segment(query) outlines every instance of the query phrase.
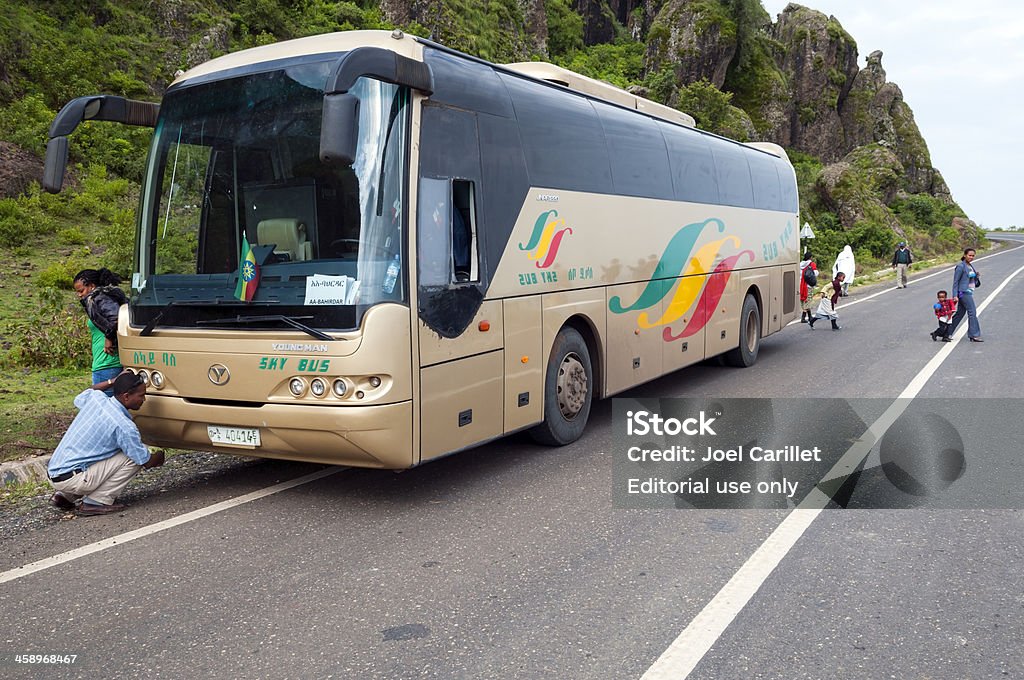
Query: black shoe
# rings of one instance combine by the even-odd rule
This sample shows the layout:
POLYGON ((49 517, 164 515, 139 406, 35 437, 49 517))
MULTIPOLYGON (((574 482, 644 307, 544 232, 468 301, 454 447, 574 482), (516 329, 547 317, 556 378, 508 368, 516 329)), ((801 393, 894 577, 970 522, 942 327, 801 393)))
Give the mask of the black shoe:
POLYGON ((813 330, 814 324, 816 320, 816 319, 812 317, 808 320, 809 328, 813 330))
POLYGON ((842 328, 842 327, 838 325, 834 320, 831 327, 834 331, 843 329, 842 328))
POLYGON ((935 332, 931 332, 930 335, 934 343, 937 339, 937 336, 935 332))
POLYGON ((77 514, 81 516, 89 516, 109 514, 125 510, 126 506, 121 504, 102 505, 82 502, 77 510, 77 514))
POLYGON ((59 491, 57 491, 52 495, 51 500, 52 505, 63 511, 71 511, 75 509, 76 505, 72 500, 59 491))
POLYGON ((972 337, 968 339, 972 342, 984 342, 984 340, 980 337, 972 337))
POLYGON ((942 340, 944 342, 950 342, 952 341, 950 337, 943 337, 942 340))

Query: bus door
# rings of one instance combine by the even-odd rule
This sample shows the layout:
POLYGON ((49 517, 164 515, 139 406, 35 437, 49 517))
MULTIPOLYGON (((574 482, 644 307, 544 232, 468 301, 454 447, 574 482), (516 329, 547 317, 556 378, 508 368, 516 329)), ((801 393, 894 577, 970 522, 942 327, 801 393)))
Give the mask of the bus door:
POLYGON ((421 461, 502 435, 503 431, 503 323, 501 301, 483 302, 487 279, 481 264, 482 198, 480 149, 476 113, 426 102, 423 107, 417 199, 417 302, 420 362, 420 420, 421 461))

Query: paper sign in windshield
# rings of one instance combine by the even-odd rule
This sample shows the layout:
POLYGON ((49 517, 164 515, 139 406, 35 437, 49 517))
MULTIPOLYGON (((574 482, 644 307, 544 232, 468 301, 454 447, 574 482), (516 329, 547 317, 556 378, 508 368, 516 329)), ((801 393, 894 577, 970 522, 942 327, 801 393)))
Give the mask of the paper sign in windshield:
POLYGON ((316 274, 306 279, 305 305, 353 305, 358 295, 359 281, 346 275, 336 276, 316 274))

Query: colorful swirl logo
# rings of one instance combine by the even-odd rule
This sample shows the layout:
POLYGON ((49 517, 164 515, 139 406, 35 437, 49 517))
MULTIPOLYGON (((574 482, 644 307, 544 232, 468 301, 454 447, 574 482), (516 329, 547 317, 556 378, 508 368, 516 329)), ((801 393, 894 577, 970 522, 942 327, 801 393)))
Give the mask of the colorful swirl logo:
POLYGON ((609 310, 617 314, 648 309, 660 303, 678 281, 673 297, 659 319, 652 321, 647 311, 638 315, 637 323, 642 328, 665 326, 662 333, 665 343, 691 336, 703 328, 721 299, 733 269, 742 256, 754 262, 754 253, 748 249, 722 258, 707 278, 695 275, 709 270, 729 243, 734 248, 740 247, 740 240, 733 235, 707 242, 694 253, 694 246, 709 224, 721 234, 726 229, 721 219, 711 218, 702 222, 690 224, 680 229, 672 238, 662 254, 652 277, 637 300, 625 307, 618 295, 609 299, 609 310), (692 310, 692 315, 684 328, 677 334, 668 326, 692 310))
POLYGON ((559 248, 564 237, 573 233, 571 228, 566 226, 564 219, 558 218, 557 210, 551 210, 540 214, 536 220, 528 244, 518 244, 519 250, 530 251, 528 258, 535 261, 535 267, 543 269, 550 267, 558 253, 559 248))

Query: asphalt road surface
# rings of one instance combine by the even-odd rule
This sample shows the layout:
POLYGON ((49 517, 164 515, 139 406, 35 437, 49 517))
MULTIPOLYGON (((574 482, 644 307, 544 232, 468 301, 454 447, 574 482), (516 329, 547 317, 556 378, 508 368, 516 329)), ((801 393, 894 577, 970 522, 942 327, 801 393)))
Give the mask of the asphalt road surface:
MULTIPOLYGON (((840 304, 841 332, 796 323, 764 341, 758 363, 746 371, 700 364, 595 405, 587 432, 575 445, 550 450, 517 435, 400 474, 269 461, 242 461, 190 487, 152 494, 120 515, 47 522, 0 543, 0 677, 279 678, 1023 678, 1020 643, 1024 636, 1024 527, 1020 431, 1024 432, 1021 350, 1024 246, 1009 241, 1005 249, 976 261, 985 283, 977 293, 984 343, 932 343, 934 291, 951 286, 951 267, 915 274, 904 291, 887 284, 856 290, 840 304), (793 510, 793 502, 762 509, 616 508, 614 459, 623 453, 614 409, 669 397, 720 401, 743 398, 866 400, 860 417, 865 427, 896 403, 909 418, 931 403, 963 440, 966 465, 936 508, 883 503, 870 509, 793 510)), ((878 481, 883 448, 826 413, 812 417, 805 432, 827 433, 847 443, 860 481, 857 493, 878 481)), ((787 422, 790 439, 802 437, 799 423, 787 422)))

